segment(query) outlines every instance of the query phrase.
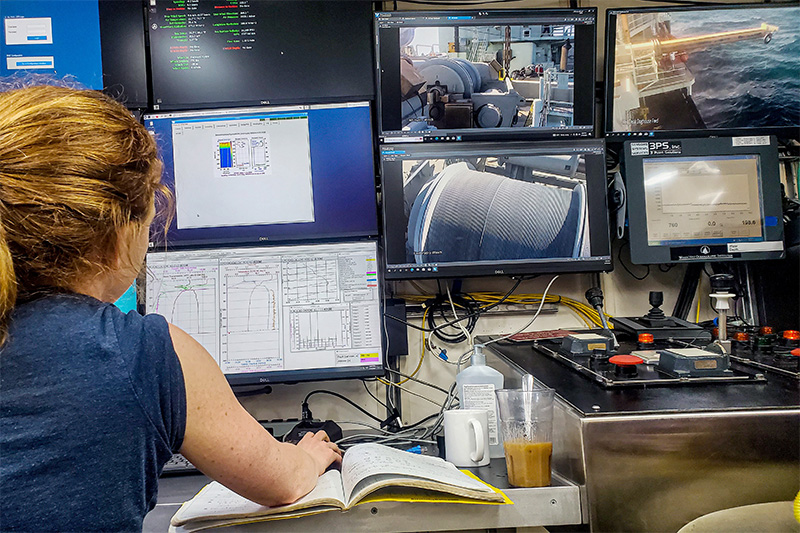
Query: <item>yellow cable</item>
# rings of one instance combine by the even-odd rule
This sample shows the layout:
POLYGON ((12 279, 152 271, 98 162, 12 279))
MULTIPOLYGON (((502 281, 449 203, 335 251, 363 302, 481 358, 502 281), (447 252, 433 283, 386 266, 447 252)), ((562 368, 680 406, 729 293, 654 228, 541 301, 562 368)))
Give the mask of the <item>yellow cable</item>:
MULTIPOLYGON (((554 303, 563 305, 574 312, 586 325, 601 327, 602 323, 599 313, 595 309, 584 303, 570 298, 557 295, 548 295, 545 300, 546 303, 554 303)), ((503 295, 499 293, 487 292, 474 292, 467 295, 480 304, 484 304, 479 308, 484 308, 497 302, 501 299, 503 295)), ((522 305, 539 303, 541 299, 541 294, 519 294, 507 297, 505 301, 509 303, 522 305)), ((431 295, 404 295, 400 297, 408 301, 424 302, 434 297, 431 295)), ((606 318, 611 315, 605 314, 606 318)))
MULTIPOLYGON (((554 303, 563 305, 575 313, 587 326, 603 326, 598 311, 585 303, 563 296, 550 294, 545 299, 545 303, 554 303)), ((417 375, 420 370, 425 357, 426 347, 425 338, 425 329, 422 333, 421 352, 420 358, 416 367, 410 375, 398 383, 392 383, 378 377, 377 380, 387 386, 398 386, 405 383, 417 375)), ((467 295, 477 302, 483 304, 480 308, 482 309, 491 305, 502 299, 503 295, 499 293, 487 292, 474 292, 467 295)), ((542 294, 519 294, 507 297, 505 301, 509 303, 524 305, 538 304, 542 299, 542 294)), ((434 297, 431 295, 400 295, 399 297, 406 301, 417 302, 426 302, 434 297)), ((422 319, 422 324, 424 328, 430 307, 426 307, 422 319)), ((609 328, 613 328, 613 324, 609 324, 609 328)), ((604 314, 607 318, 612 315, 604 314)), ((699 316, 699 302, 698 304, 698 318, 699 316)), ((457 307, 464 308, 461 304, 457 307)))
POLYGON ((700 285, 698 282, 697 292, 696 290, 697 298, 697 304, 696 317, 695 324, 699 323, 700 314, 701 300, 700 289, 700 285))
MULTIPOLYGON (((585 304, 577 301, 570 298, 556 295, 549 295, 545 300, 546 303, 555 303, 563 305, 574 311, 588 326, 602 326, 599 315, 596 310, 585 304)), ((539 302, 541 298, 541 294, 522 294, 507 298, 506 301, 510 303, 523 304, 534 304, 539 302)), ((469 295, 478 301, 491 302, 496 302, 503 296, 497 293, 472 293, 469 295)))

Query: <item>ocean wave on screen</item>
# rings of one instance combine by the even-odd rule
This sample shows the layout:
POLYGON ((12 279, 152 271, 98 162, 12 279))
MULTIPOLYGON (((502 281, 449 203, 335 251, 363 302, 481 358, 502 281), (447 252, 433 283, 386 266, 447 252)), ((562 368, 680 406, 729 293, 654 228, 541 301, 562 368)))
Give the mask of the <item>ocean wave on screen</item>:
POLYGON ((800 123, 800 65, 797 59, 800 55, 800 9, 775 9, 674 13, 672 17, 672 32, 675 37, 685 37, 760 26, 763 21, 780 27, 769 43, 756 39, 709 46, 705 49, 690 53, 687 64, 696 79, 692 89, 693 100, 709 128, 732 128, 765 125, 792 126, 800 123))

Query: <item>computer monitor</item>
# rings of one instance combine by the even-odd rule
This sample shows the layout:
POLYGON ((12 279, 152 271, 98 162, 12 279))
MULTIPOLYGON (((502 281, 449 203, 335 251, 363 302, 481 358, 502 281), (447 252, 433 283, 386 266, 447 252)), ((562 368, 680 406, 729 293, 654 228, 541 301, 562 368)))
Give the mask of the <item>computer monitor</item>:
POLYGON ((797 138, 800 131, 800 64, 797 60, 800 40, 800 4, 775 2, 762 4, 613 9, 607 10, 605 93, 605 130, 608 140, 619 141, 639 137, 662 138, 694 136, 747 134, 747 129, 757 135, 773 134, 779 137, 797 138))
POLYGON ((386 279, 439 278, 488 275, 602 271, 611 270, 604 145, 601 140, 573 140, 556 142, 478 143, 421 143, 384 145, 381 150, 386 279))
POLYGON ((725 138, 691 138, 653 141, 629 141, 624 143, 622 169, 626 186, 631 258, 636 264, 772 259, 784 258, 783 225, 777 143, 774 135, 725 138))
POLYGON ((593 137, 594 113, 596 8, 575 9, 534 9, 522 10, 387 12, 374 13, 378 67, 379 133, 383 142, 433 141, 593 137))
POLYGON ((361 0, 265 0, 249 1, 227 0, 195 0, 177 3, 171 0, 149 0, 149 19, 150 59, 155 110, 271 104, 332 102, 374 98, 374 69, 371 30, 372 2, 361 0))
POLYGON ((37 74, 70 79, 85 87, 105 91, 128 106, 134 108, 144 108, 148 105, 145 47, 144 7, 141 0, 2 0, 2 11, 4 38, 0 77, 6 78, 37 74))
MULTIPOLYGON (((206 110, 152 114, 144 116, 144 124, 156 137, 164 163, 163 183, 174 192, 176 215, 166 234, 171 247, 202 246, 378 235, 373 142, 370 107, 368 101, 336 104, 206 110)), ((161 239, 161 234, 154 234, 154 240, 161 239)))
POLYGON ((363 241, 271 247, 226 248, 148 253, 147 259, 146 312, 161 314, 170 322, 186 331, 212 355, 232 385, 247 385, 383 375, 383 344, 381 330, 381 293, 377 262, 377 244, 373 241, 363 241))

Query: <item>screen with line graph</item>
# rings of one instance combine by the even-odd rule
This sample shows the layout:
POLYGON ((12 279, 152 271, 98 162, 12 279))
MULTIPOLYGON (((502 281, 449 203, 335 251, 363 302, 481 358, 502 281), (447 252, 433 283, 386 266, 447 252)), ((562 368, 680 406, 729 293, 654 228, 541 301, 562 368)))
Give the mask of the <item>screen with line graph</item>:
POLYGON ((147 312, 161 314, 171 323, 183 329, 208 350, 233 385, 376 376, 383 373, 380 297, 376 243, 363 241, 272 247, 209 249, 148 253, 146 294, 147 312))

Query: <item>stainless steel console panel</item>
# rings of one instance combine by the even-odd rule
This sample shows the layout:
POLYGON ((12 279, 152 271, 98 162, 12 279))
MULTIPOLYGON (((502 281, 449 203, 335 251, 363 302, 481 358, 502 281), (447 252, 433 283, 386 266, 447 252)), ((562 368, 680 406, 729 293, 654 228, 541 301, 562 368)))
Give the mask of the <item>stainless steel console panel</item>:
POLYGON ((800 489, 800 393, 795 382, 769 375, 766 383, 711 385, 678 388, 607 390, 546 356, 536 354, 530 346, 489 346, 486 363, 505 373, 507 387, 519 387, 519 376, 527 371, 558 392, 554 412, 553 469, 585 488, 586 503, 583 515, 593 531, 669 531, 674 532, 693 519, 714 511, 748 504, 792 500, 800 489))

